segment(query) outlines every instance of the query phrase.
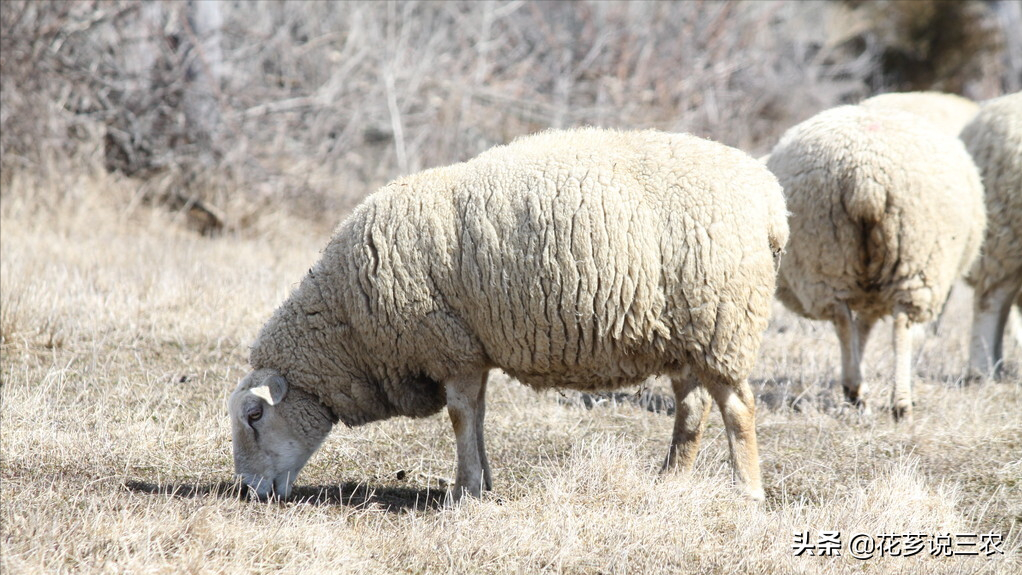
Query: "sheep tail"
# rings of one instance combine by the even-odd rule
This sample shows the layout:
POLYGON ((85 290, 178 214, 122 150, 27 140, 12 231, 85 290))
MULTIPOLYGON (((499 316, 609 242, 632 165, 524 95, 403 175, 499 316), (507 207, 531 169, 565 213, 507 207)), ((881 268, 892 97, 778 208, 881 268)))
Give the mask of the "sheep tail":
POLYGON ((870 177, 854 173, 842 181, 842 197, 845 209, 850 218, 865 226, 872 226, 883 220, 886 209, 888 191, 887 186, 870 177))

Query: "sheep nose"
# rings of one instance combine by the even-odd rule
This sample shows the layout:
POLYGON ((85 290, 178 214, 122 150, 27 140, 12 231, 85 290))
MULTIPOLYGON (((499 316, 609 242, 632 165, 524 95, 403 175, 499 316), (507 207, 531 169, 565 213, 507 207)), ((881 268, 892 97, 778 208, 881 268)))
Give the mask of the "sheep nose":
POLYGON ((241 476, 243 488, 239 495, 244 499, 250 500, 254 499, 262 502, 266 502, 272 499, 279 498, 277 495, 278 491, 275 487, 275 482, 269 479, 259 476, 241 476))

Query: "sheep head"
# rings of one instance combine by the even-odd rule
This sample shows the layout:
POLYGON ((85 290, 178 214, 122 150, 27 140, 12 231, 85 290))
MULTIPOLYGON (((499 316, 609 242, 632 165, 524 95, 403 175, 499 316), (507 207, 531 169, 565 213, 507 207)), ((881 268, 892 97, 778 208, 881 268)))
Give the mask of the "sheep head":
POLYGON ((228 407, 232 424, 235 472, 257 497, 264 500, 271 497, 288 498, 297 475, 328 434, 336 420, 329 408, 312 395, 297 389, 289 389, 287 380, 276 371, 268 369, 257 369, 243 378, 228 400, 228 407))

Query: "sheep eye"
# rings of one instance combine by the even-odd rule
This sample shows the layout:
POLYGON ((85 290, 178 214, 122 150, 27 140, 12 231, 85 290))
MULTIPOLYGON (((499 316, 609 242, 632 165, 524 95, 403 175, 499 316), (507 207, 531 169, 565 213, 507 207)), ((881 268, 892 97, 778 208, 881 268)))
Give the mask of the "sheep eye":
POLYGON ((249 425, 257 421, 261 418, 263 414, 263 410, 260 408, 256 408, 248 412, 247 416, 249 425))

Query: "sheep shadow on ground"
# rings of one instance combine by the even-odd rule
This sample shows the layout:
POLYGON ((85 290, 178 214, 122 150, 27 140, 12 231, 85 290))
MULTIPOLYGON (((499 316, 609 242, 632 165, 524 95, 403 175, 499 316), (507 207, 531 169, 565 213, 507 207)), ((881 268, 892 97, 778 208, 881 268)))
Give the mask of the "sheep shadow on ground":
MULTIPOLYGON (((362 483, 347 482, 338 485, 296 486, 288 502, 315 505, 339 505, 362 509, 378 509, 395 513, 411 510, 424 511, 443 507, 447 491, 443 489, 421 489, 405 487, 379 486, 375 487, 362 483)), ((237 482, 217 482, 205 484, 192 484, 158 483, 134 480, 127 480, 122 485, 131 492, 182 498, 215 497, 226 499, 248 499, 247 492, 237 482)))
POLYGON ((558 402, 562 405, 590 410, 599 407, 609 407, 621 405, 628 405, 654 413, 668 415, 673 415, 676 409, 673 395, 654 390, 642 389, 637 392, 562 392, 558 402))
MULTIPOLYGON (((766 379, 751 379, 750 384, 756 396, 756 403, 774 411, 787 409, 797 412, 803 411, 811 406, 816 410, 830 413, 843 411, 847 406, 834 391, 837 381, 830 381, 820 385, 806 385, 790 377, 781 377, 766 379)), ((634 392, 562 392, 558 402, 568 407, 580 408, 588 410, 621 406, 629 406, 659 414, 673 416, 676 410, 675 399, 670 391, 643 387, 634 392)))
POLYGON ((826 413, 830 413, 843 411, 848 406, 835 390, 840 388, 840 384, 835 380, 828 380, 823 382, 807 383, 800 379, 787 376, 774 377, 776 378, 750 379, 750 385, 754 390, 757 405, 762 406, 772 411, 790 410, 796 412, 803 412, 809 409, 826 413))

